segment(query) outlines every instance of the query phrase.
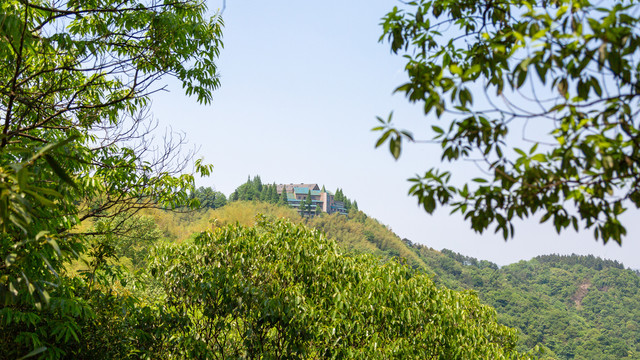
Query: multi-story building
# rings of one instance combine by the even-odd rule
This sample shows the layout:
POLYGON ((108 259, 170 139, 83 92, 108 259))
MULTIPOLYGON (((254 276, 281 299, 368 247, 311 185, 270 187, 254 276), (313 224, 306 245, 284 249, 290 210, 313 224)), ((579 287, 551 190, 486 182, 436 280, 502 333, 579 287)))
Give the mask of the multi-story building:
POLYGON ((343 202, 339 201, 334 201, 334 195, 331 193, 319 188, 317 184, 279 184, 277 187, 277 192, 281 195, 283 191, 286 193, 288 204, 292 207, 296 208, 300 213, 301 203, 307 200, 307 197, 311 197, 311 206, 302 215, 307 215, 316 213, 317 209, 321 209, 324 212, 330 214, 334 213, 347 214, 347 211, 343 202))

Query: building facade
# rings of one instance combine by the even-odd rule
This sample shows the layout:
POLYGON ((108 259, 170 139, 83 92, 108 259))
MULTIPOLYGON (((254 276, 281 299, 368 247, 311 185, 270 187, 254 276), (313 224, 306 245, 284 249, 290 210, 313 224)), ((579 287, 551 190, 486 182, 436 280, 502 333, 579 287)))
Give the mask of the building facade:
POLYGON ((301 215, 311 215, 315 214, 320 210, 328 214, 337 213, 346 215, 347 211, 343 202, 339 201, 334 201, 334 195, 331 193, 319 188, 318 184, 280 184, 276 186, 278 194, 281 195, 283 191, 286 193, 287 199, 289 206, 296 208, 301 215), (302 203, 306 201, 308 197, 311 197, 311 205, 307 209, 303 209, 302 203))

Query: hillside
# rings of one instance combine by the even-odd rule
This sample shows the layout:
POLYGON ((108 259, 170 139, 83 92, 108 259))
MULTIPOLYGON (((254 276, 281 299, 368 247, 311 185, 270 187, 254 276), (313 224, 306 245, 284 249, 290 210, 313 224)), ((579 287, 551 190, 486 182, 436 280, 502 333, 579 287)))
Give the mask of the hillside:
POLYGON ((157 213, 156 217, 161 230, 175 240, 184 240, 194 231, 236 222, 245 225, 254 224, 257 213, 273 218, 287 217, 296 222, 301 222, 323 231, 346 251, 370 253, 387 259, 396 258, 415 269, 426 272, 438 284, 453 289, 474 289, 482 301, 496 309, 501 323, 520 330, 518 346, 520 350, 527 350, 537 345, 543 345, 549 349, 549 357, 561 359, 640 359, 640 297, 640 277, 636 272, 626 269, 619 263, 588 256, 543 256, 500 268, 491 262, 474 259, 446 250, 441 252, 399 237, 378 221, 359 211, 351 211, 348 217, 335 214, 302 219, 293 209, 268 203, 238 201, 214 210, 188 214, 157 213))
POLYGON ((552 350, 558 359, 640 359, 640 330, 638 326, 640 319, 640 276, 634 271, 625 268, 619 263, 590 256, 565 256, 551 255, 538 257, 499 268, 494 264, 463 256, 447 250, 440 253, 414 244, 413 248, 428 265, 435 281, 454 289, 474 289, 483 301, 497 310, 499 322, 520 329, 519 348, 526 349, 537 344, 543 344, 552 350))

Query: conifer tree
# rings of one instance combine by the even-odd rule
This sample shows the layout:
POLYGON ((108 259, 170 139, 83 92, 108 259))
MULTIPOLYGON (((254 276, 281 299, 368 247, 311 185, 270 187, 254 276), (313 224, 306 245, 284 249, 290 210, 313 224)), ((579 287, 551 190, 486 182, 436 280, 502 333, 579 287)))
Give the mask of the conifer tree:
POLYGON ((274 183, 270 186, 270 193, 269 202, 274 204, 278 203, 279 199, 277 191, 277 186, 274 181, 274 183))
POLYGON ((259 194, 259 200, 264 202, 268 201, 269 190, 269 186, 265 184, 259 194))
POLYGON ((263 188, 263 187, 260 176, 259 175, 255 175, 252 182, 254 188, 258 193, 262 192, 263 188))
POLYGON ((282 191, 282 192, 278 203, 281 205, 288 205, 288 200, 286 191, 286 187, 284 185, 282 191))
POLYGON ((306 202, 307 201, 304 200, 300 201, 299 209, 300 215, 304 217, 307 209, 306 202))
POLYGON ((309 193, 304 202, 305 204, 305 208, 310 214, 313 209, 313 204, 312 199, 311 190, 309 190, 309 193))

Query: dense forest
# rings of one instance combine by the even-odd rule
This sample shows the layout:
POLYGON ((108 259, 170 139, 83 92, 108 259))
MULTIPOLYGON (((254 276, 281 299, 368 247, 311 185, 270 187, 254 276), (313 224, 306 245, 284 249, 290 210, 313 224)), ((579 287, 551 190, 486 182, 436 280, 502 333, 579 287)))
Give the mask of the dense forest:
POLYGON ((245 202, 233 202, 219 209, 190 214, 176 215, 162 212, 155 215, 164 233, 176 241, 187 238, 184 227, 194 230, 207 225, 217 227, 235 223, 248 226, 255 223, 256 216, 261 213, 273 218, 285 217, 323 232, 349 254, 371 254, 385 261, 396 261, 427 275, 436 285, 457 290, 473 290, 482 302, 496 309, 498 322, 518 330, 517 349, 524 353, 537 346, 546 349, 544 357, 555 359, 640 359, 640 293, 640 273, 626 268, 621 263, 592 256, 572 255, 568 256, 554 255, 541 256, 502 267, 485 260, 480 260, 447 250, 438 251, 399 237, 378 221, 361 211, 351 211, 347 217, 336 214, 303 219, 292 209, 257 201, 245 202))

